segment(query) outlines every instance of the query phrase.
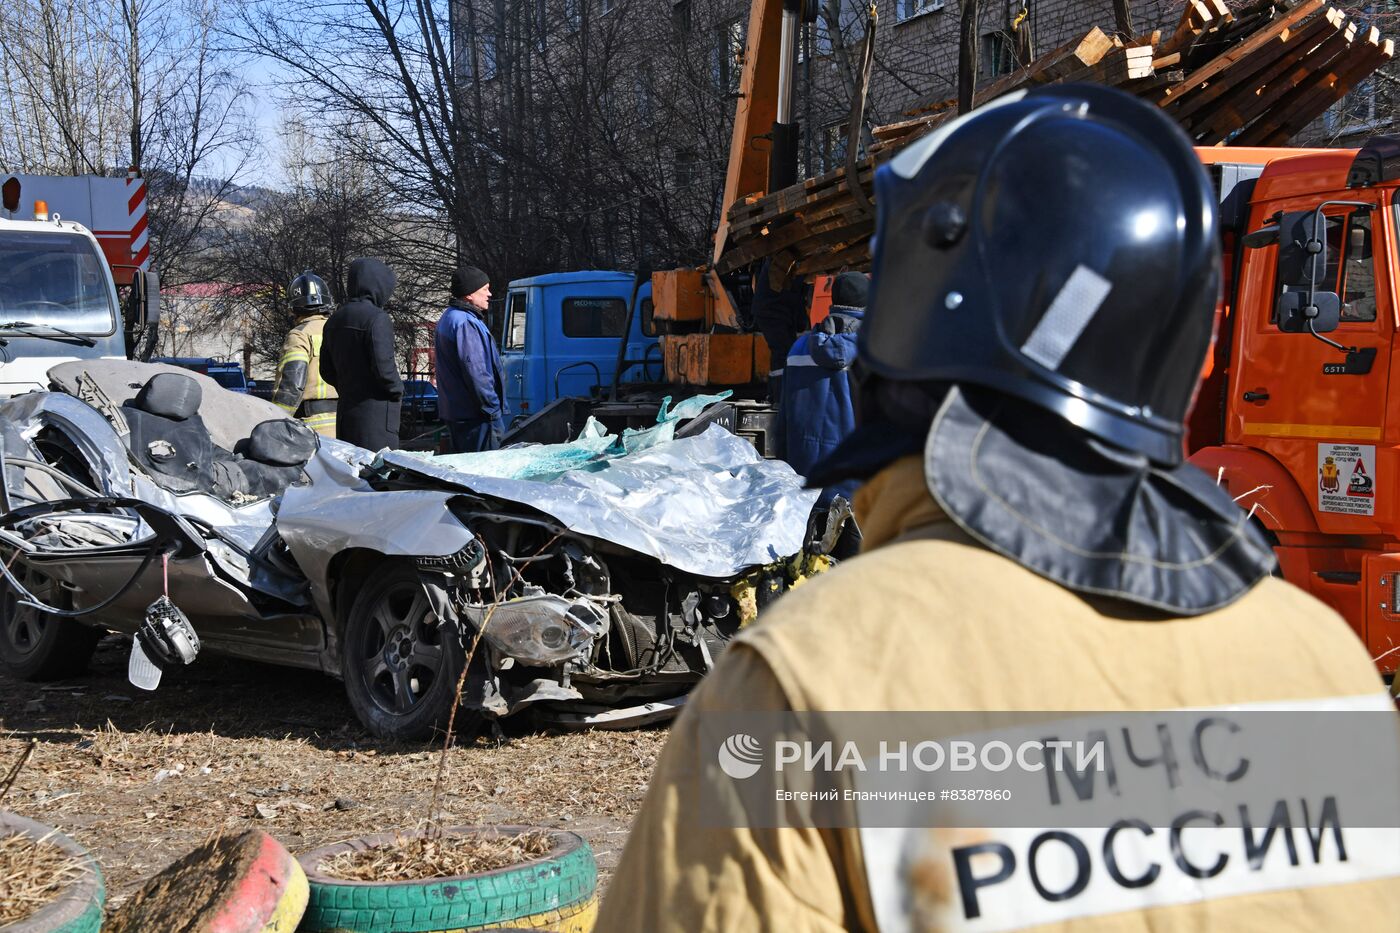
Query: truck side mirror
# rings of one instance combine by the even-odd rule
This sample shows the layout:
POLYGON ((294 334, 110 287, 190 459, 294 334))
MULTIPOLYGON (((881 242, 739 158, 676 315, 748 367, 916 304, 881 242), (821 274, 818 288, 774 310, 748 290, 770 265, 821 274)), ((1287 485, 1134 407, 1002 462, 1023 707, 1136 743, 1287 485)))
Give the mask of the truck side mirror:
POLYGON ((137 271, 132 278, 132 283, 123 312, 123 327, 129 358, 147 361, 155 348, 155 339, 159 321, 160 294, 158 273, 154 271, 137 271))
POLYGON ((1326 219, 1319 211, 1310 211, 1283 213, 1278 229, 1277 282, 1282 287, 1316 287, 1323 284, 1328 262, 1326 219))
POLYGON ((1253 249, 1262 248, 1277 243, 1279 239, 1279 230, 1278 225, 1268 226, 1244 235, 1241 239, 1241 245, 1247 249, 1253 249))
POLYGON ((1326 333, 1335 330, 1340 322, 1341 301, 1335 292, 1316 291, 1312 293, 1312 302, 1309 304, 1309 290, 1304 287, 1291 287, 1280 294, 1277 306, 1277 324, 1281 331, 1291 333, 1326 333))
POLYGON ((124 316, 124 323, 127 330, 135 331, 159 319, 159 275, 153 271, 142 271, 133 275, 131 288, 128 294, 124 316))
POLYGON ((1326 280, 1328 264, 1327 220, 1320 205, 1315 210, 1283 213, 1278 226, 1277 283, 1280 291, 1276 307, 1276 322, 1281 331, 1293 333, 1308 333, 1339 349, 1346 349, 1319 335, 1335 330, 1340 322, 1341 301, 1338 293, 1318 288, 1330 285, 1326 280))

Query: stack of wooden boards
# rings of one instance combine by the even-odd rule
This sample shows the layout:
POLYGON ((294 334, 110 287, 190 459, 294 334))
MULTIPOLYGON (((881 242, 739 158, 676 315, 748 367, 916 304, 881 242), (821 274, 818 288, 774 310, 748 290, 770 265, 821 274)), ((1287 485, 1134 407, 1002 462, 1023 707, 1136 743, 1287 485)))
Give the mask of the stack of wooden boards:
MULTIPOLYGON (((1012 90, 1068 81, 1090 81, 1112 85, 1158 104, 1200 145, 1281 146, 1393 57, 1394 45, 1371 27, 1318 0, 1261 0, 1233 12, 1220 0, 1188 0, 1176 31, 1129 38, 1112 37, 1098 27, 980 90, 973 100, 978 106, 1012 90)), ((722 274, 771 257, 776 278, 827 273, 866 266, 873 219, 852 194, 844 168, 768 195, 739 200, 729 212, 728 248, 716 266, 722 274)), ((875 144, 857 166, 857 183, 871 197, 874 168, 909 143, 956 116, 956 101, 936 101, 910 111, 906 120, 874 129, 875 144)))

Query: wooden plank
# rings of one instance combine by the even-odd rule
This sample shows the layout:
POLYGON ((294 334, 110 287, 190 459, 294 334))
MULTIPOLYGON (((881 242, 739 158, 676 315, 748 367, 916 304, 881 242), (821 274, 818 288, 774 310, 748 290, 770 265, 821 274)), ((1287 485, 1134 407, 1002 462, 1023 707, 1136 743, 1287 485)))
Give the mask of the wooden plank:
POLYGON ((1151 58, 1142 58, 1134 61, 1127 58, 1128 49, 1115 49, 1094 66, 1084 68, 1066 77, 1065 82, 1091 82, 1115 86, 1130 80, 1145 78, 1152 74, 1151 58))
MULTIPOLYGON (((1306 80, 1279 101, 1266 113, 1239 133, 1233 142, 1238 145, 1264 145, 1263 140, 1274 137, 1279 129, 1297 124, 1297 116, 1312 111, 1319 100, 1328 100, 1317 112, 1345 94, 1345 88, 1333 98, 1331 93, 1346 77, 1364 69, 1366 75, 1386 59, 1380 54, 1382 45, 1378 31, 1370 27, 1354 42, 1345 55, 1337 56, 1329 62, 1311 71, 1306 80)), ((1294 134, 1314 118, 1310 116, 1288 135, 1294 134)))
MULTIPOLYGON (((824 176, 826 183, 809 189, 798 186, 782 190, 764 199, 764 210, 760 214, 743 218, 736 233, 747 235, 785 215, 799 211, 810 216, 818 212, 822 205, 829 205, 850 197, 850 189, 843 170, 824 176)), ((858 181, 868 189, 873 181, 874 171, 868 160, 862 160, 857 175, 858 181)))
POLYGON ((1276 107, 1285 112, 1290 105, 1289 96, 1300 97, 1317 81, 1326 75, 1329 67, 1338 57, 1351 55, 1357 29, 1355 23, 1346 23, 1343 29, 1336 32, 1302 56, 1284 62, 1285 68, 1265 81, 1245 87, 1243 92, 1223 100, 1209 112, 1199 115, 1187 130, 1207 145, 1222 139, 1276 107))
POLYGON ((1237 63, 1236 67, 1218 75, 1208 87, 1184 99, 1174 98, 1167 109, 1172 117, 1184 123, 1197 111, 1248 84, 1257 87, 1267 80, 1262 76, 1273 70, 1279 62, 1294 62, 1300 60, 1311 49, 1330 35, 1336 35, 1345 22, 1345 15, 1339 11, 1330 9, 1325 14, 1290 36, 1280 48, 1271 44, 1237 63), (1272 61, 1269 57, 1270 52, 1278 54, 1272 61))
POLYGON ((1352 89, 1394 57, 1394 44, 1392 40, 1383 40, 1376 47, 1368 48, 1364 54, 1356 56, 1356 60, 1351 67, 1337 76, 1337 80, 1330 86, 1319 87, 1312 97, 1297 104, 1296 108, 1279 126, 1275 131, 1264 138, 1263 145, 1283 145, 1352 89))
POLYGON ((1168 53, 1185 51, 1204 32, 1208 29, 1214 18, 1213 10, 1202 0, 1187 0, 1183 9, 1183 13, 1176 30, 1164 43, 1153 43, 1159 46, 1159 51, 1164 50, 1168 53))
POLYGON ((1179 69, 1166 71, 1155 71, 1151 77, 1121 83, 1118 87, 1126 92, 1154 101, 1161 91, 1168 86, 1178 83, 1184 78, 1185 72, 1179 69))
POLYGON ((1229 7, 1225 4, 1224 0, 1209 0, 1209 5, 1218 20, 1225 22, 1230 22, 1234 20, 1234 16, 1229 7))
POLYGON ((869 251, 869 233, 842 249, 812 256, 798 263, 794 271, 798 275, 807 276, 841 271, 849 267, 866 267, 871 259, 869 251))
POLYGON ((1168 93, 1158 105, 1164 106, 1199 88, 1212 78, 1220 74, 1242 59, 1271 43, 1277 41, 1291 29, 1323 6, 1323 0, 1303 0, 1287 13, 1251 35, 1233 48, 1213 59, 1204 66, 1190 74, 1179 90, 1168 93))

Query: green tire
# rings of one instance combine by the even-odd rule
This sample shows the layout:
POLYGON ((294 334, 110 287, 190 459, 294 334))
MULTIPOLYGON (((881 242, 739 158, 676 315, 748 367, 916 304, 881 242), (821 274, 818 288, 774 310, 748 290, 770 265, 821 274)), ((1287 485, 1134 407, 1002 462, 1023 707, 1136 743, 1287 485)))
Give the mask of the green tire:
MULTIPOLYGON (((346 851, 366 849, 393 843, 397 834, 378 834, 316 849, 299 857, 310 886, 310 899, 299 930, 365 933, 408 933, 487 928, 543 914, 563 913, 592 904, 597 884, 597 869, 591 848, 575 833, 551 831, 555 847, 543 858, 491 872, 413 882, 356 882, 333 878, 320 872, 322 861, 346 851)), ((495 827, 454 827, 444 831, 455 836, 490 829, 508 833, 530 831, 534 827, 503 826, 495 827)))
POLYGON ((0 933, 98 933, 102 925, 105 900, 105 884, 100 868, 91 854, 74 840, 53 828, 5 811, 0 811, 0 835, 22 834, 35 839, 45 838, 67 853, 83 860, 87 871, 81 880, 65 889, 58 899, 24 920, 0 928, 0 933))

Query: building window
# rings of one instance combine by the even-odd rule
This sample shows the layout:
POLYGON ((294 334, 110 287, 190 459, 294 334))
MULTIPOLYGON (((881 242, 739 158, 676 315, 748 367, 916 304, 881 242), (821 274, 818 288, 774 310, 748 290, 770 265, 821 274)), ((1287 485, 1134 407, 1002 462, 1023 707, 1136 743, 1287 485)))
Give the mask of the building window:
POLYGON ((586 0, 564 0, 564 14, 566 22, 571 30, 577 30, 581 27, 582 21, 583 11, 582 7, 586 0))
POLYGON ((673 5, 672 17, 673 25, 677 32, 683 35, 688 34, 691 29, 691 0, 678 0, 673 5))
POLYGON ((677 189, 686 189, 695 185, 697 181, 696 150, 686 148, 676 150, 675 159, 675 173, 677 189))
POLYGON ((533 31, 535 46, 538 52, 544 52, 547 46, 548 32, 548 23, 547 0, 535 0, 533 20, 533 31))
POLYGON ((497 35, 493 29, 489 29, 481 34, 479 69, 480 80, 488 81, 494 78, 497 72, 497 35))
POLYGON ((1373 76, 1358 83, 1335 105, 1326 112, 1325 123, 1328 132, 1335 133, 1361 132, 1377 128, 1393 121, 1382 112, 1378 112, 1377 101, 1377 81, 1373 76))
POLYGON ((716 88, 727 94, 735 94, 739 90, 745 52, 743 24, 738 18, 720 24, 716 29, 716 37, 712 65, 712 77, 716 88))
POLYGON ((982 77, 995 77, 1008 74, 1015 70, 1016 63, 1012 44, 1005 32, 998 31, 982 35, 982 42, 979 69, 982 77))
POLYGON ((945 4, 946 0, 898 0, 899 19, 904 20, 912 18, 922 14, 942 9, 945 4))
POLYGON ((849 123, 843 122, 838 124, 828 124, 822 128, 821 145, 821 170, 826 173, 845 166, 849 123))
MULTIPOLYGON (((822 59, 833 54, 834 48, 831 34, 824 16, 818 15, 815 21, 807 26, 813 59, 822 59)), ((798 62, 805 61, 806 41, 799 41, 798 48, 798 62)))
POLYGON ((638 117, 644 121, 652 117, 653 109, 654 89, 652 69, 650 64, 644 64, 639 69, 635 77, 636 107, 638 117))

